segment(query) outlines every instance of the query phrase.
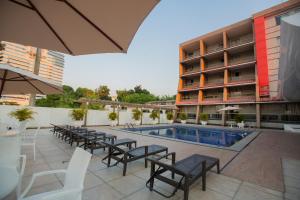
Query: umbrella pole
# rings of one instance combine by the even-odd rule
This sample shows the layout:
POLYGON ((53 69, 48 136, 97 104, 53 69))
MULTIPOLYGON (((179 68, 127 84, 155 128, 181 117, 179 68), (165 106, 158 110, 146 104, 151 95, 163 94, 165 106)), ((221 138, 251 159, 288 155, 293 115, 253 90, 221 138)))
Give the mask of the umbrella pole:
POLYGON ((5 70, 2 78, 2 83, 0 89, 0 99, 2 96, 2 94, 6 80, 7 72, 7 70, 5 70))

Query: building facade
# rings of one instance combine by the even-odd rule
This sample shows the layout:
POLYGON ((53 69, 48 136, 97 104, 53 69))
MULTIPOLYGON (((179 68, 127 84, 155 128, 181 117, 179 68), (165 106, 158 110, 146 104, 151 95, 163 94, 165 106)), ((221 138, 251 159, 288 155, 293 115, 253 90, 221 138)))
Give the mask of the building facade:
MULTIPOLYGON (((1 46, 0 53, 0 63, 6 63, 14 67, 29 71, 39 75, 40 76, 55 82, 58 84, 62 84, 63 77, 64 61, 64 55, 60 53, 54 51, 43 49, 38 49, 34 47, 8 42, 3 41, 0 42, 1 46), (38 68, 35 65, 38 56, 38 61, 40 64, 38 68)), ((29 101, 29 95, 5 95, 2 97, 2 101, 9 101, 16 102, 21 105, 28 105, 29 101)))
POLYGON ((300 11, 300 0, 292 0, 255 14, 252 17, 228 26, 180 44, 179 49, 179 76, 178 93, 176 99, 176 104, 180 110, 179 112, 184 112, 188 114, 189 123, 199 123, 202 112, 209 115, 209 123, 224 125, 233 120, 236 113, 244 116, 245 120, 250 126, 263 127, 282 128, 283 123, 300 123, 300 102, 284 102, 280 96, 278 85, 278 77, 280 53, 280 21, 282 17, 300 11), (228 105, 239 107, 238 111, 219 112, 217 111, 228 105))

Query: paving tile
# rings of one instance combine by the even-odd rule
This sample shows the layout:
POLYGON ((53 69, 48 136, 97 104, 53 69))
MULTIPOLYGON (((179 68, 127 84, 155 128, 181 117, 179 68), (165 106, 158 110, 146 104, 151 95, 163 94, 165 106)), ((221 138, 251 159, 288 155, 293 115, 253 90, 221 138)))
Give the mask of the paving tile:
POLYGON ((203 191, 195 188, 191 190, 189 194, 189 199, 192 200, 232 200, 232 198, 224 194, 208 189, 205 191, 203 191))
POLYGON ((145 180, 144 180, 133 175, 126 175, 126 176, 108 182, 108 184, 118 191, 122 193, 123 194, 128 195, 141 189, 145 187, 145 180))
POLYGON ((284 199, 293 200, 299 200, 300 198, 300 189, 292 187, 286 187, 284 197, 286 198, 284 199))
POLYGON ((144 189, 138 191, 123 199, 126 200, 143 200, 141 199, 146 200, 161 200, 166 199, 166 198, 160 195, 155 192, 152 191, 152 193, 148 188, 144 188, 144 189))
MULTIPOLYGON (((239 180, 222 175, 221 174, 209 173, 207 176, 206 183, 206 187, 210 189, 219 193, 222 193, 228 196, 233 197, 237 191, 241 183, 239 180)), ((197 184, 196 186, 200 189, 201 189, 201 184, 197 184)), ((201 182, 201 177, 198 182, 202 183, 201 182)))
POLYGON ((50 170, 50 167, 46 164, 36 164, 38 165, 26 166, 25 167, 24 176, 28 176, 33 174, 34 173, 40 172, 43 171, 50 170))
POLYGON ((57 181, 53 183, 52 183, 39 186, 35 187, 34 187, 28 192, 28 196, 31 196, 37 194, 51 191, 55 190, 60 189, 62 188, 62 184, 58 181, 57 181))
POLYGON ((104 184, 97 186, 93 188, 86 190, 84 190, 83 195, 83 200, 116 200, 121 199, 124 195, 121 194, 117 191, 111 187, 105 184, 104 184))
POLYGON ((266 189, 265 191, 262 187, 253 187, 253 186, 248 184, 242 183, 242 184, 234 198, 234 200, 283 200, 283 199, 282 195, 281 197, 274 194, 267 192, 270 190, 266 189))
MULTIPOLYGON (((36 187, 42 186, 45 185, 59 181, 59 179, 54 175, 47 175, 45 176, 41 176, 36 178, 32 186, 33 188, 36 187)), ((27 176, 22 178, 22 191, 26 188, 32 179, 32 176, 27 176)))
POLYGON ((291 177, 289 176, 285 176, 284 178, 284 182, 286 187, 294 187, 300 189, 300 178, 291 177))
POLYGON ((93 171, 93 173, 105 181, 109 181, 119 178, 123 177, 122 172, 124 171, 121 168, 117 167, 109 167, 111 168, 102 169, 104 170, 93 171))

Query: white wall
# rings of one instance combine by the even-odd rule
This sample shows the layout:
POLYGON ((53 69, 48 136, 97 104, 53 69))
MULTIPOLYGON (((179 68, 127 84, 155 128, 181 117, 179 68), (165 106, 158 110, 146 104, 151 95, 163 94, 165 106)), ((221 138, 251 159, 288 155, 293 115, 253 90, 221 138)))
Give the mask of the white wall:
MULTIPOLYGON (((60 108, 36 107, 28 107, 35 112, 34 116, 34 120, 30 120, 26 126, 33 127, 40 126, 44 127, 48 127, 52 124, 72 124, 72 119, 70 115, 72 109, 60 108)), ((95 125, 110 125, 110 122, 108 118, 108 113, 112 112, 112 108, 107 110, 88 110, 87 123, 88 126, 95 125)), ((0 123, 11 124, 11 125, 19 123, 15 119, 9 116, 9 113, 17 109, 24 108, 21 106, 16 106, 0 105, 0 123)), ((120 121, 120 125, 124 125, 126 123, 133 123, 134 121, 132 118, 132 109, 129 108, 125 111, 120 111, 119 116, 120 121)), ((143 118, 143 124, 151 124, 153 120, 149 118, 149 113, 144 113, 143 118)), ((164 112, 161 116, 160 123, 167 123, 166 116, 164 112)))

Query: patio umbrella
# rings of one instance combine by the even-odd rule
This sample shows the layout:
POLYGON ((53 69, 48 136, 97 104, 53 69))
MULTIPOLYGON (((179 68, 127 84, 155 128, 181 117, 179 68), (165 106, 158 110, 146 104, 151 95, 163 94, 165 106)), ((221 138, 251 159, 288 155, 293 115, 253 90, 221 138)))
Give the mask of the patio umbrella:
POLYGON ((0 0, 0 40, 18 43, 61 52, 73 55, 77 55, 99 53, 126 52, 134 36, 142 22, 160 0, 88 0, 26 0, 0 0))
POLYGON ((53 94, 62 93, 62 87, 53 82, 43 78, 28 71, 13 67, 7 64, 0 64, 0 97, 4 94, 40 94, 44 95, 49 94, 53 94))
POLYGON ((218 110, 218 112, 227 111, 233 110, 237 110, 241 109, 238 107, 229 106, 225 107, 221 109, 218 110))

